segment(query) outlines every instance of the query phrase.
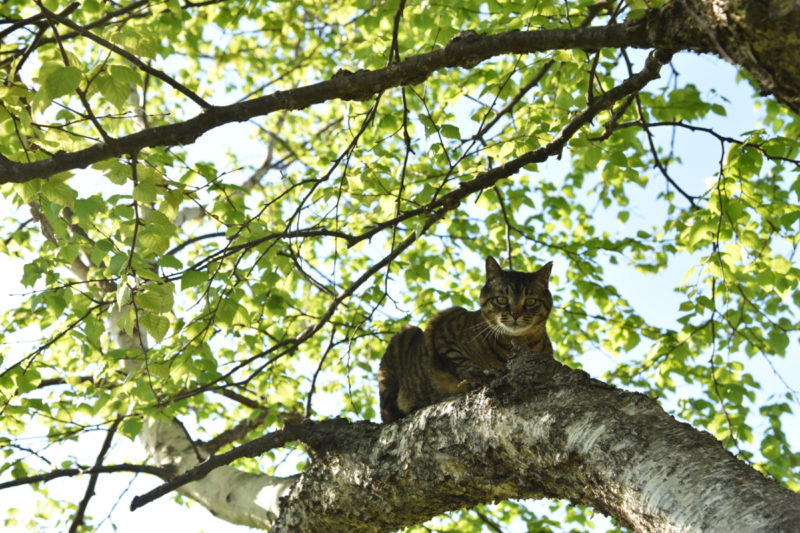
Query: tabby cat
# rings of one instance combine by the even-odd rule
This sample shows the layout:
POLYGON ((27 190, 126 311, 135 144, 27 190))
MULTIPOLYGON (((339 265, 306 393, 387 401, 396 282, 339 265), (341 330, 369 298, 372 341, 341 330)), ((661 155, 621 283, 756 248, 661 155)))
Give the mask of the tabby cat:
POLYGON ((378 376, 381 414, 384 423, 392 422, 419 408, 432 404, 451 394, 465 392, 498 370, 503 369, 512 350, 511 338, 537 352, 554 353, 546 329, 546 321, 553 304, 548 285, 552 262, 533 273, 503 270, 492 256, 486 258, 486 282, 480 293, 480 311, 469 311, 458 306, 438 313, 430 320, 424 333, 419 327, 407 326, 392 338, 382 359, 378 376))

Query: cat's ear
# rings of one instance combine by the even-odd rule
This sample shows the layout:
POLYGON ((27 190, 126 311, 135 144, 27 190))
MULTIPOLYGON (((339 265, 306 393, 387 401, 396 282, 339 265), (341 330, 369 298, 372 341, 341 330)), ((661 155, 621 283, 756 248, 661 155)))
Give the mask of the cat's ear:
POLYGON ((486 261, 486 280, 501 276, 502 272, 501 268, 495 259, 491 256, 487 256, 486 261))
POLYGON ((550 261, 537 271, 536 273, 540 280, 546 283, 550 280, 549 279, 553 263, 550 261))

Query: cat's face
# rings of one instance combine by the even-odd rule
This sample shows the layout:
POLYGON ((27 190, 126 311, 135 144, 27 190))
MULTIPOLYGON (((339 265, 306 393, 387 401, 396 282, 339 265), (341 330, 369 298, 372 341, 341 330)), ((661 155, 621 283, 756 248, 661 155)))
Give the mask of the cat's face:
POLYGON ((550 262, 536 272, 530 273, 503 270, 491 256, 486 259, 486 283, 481 290, 480 297, 481 313, 495 332, 514 337, 523 336, 532 333, 536 329, 544 326, 552 306, 552 296, 548 288, 548 284, 552 263, 550 262))

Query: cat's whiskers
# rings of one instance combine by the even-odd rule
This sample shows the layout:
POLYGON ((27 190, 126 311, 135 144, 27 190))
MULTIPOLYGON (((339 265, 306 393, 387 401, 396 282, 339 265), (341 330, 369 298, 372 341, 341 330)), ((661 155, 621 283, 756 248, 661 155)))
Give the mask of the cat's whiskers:
POLYGON ((474 325, 472 329, 477 331, 470 341, 474 341, 480 338, 482 340, 487 340, 493 337, 495 339, 500 338, 503 334, 502 328, 497 325, 484 320, 474 325))
POLYGON ((484 340, 488 338, 488 334, 491 330, 491 325, 484 321, 482 321, 469 328, 476 332, 471 338, 470 341, 474 341, 479 339, 484 340))

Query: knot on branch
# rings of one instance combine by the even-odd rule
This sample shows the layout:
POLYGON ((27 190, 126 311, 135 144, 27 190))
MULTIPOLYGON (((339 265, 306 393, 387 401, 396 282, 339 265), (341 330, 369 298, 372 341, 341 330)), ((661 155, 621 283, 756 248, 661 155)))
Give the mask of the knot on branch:
POLYGON ((482 40, 482 35, 472 30, 466 30, 458 33, 449 41, 445 47, 445 52, 457 56, 457 64, 466 68, 471 68, 481 62, 484 58, 475 50, 474 43, 482 40))

